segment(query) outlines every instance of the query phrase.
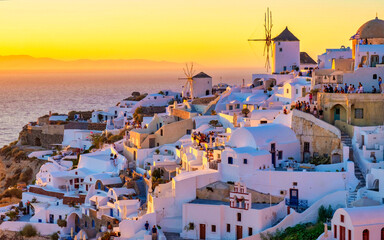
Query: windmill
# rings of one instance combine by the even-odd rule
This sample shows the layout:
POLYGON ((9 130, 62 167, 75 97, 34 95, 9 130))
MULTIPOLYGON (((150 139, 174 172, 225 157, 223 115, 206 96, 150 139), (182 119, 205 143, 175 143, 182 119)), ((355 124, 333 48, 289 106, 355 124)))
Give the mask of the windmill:
POLYGON ((272 33, 271 31, 273 26, 272 21, 272 12, 267 7, 267 11, 265 14, 265 21, 264 25, 265 31, 265 39, 248 39, 248 41, 261 41, 265 42, 263 57, 264 55, 266 58, 265 67, 267 70, 267 71, 271 68, 270 61, 270 52, 272 57, 273 52, 272 51, 272 36, 271 38, 272 33))
POLYGON ((183 67, 183 70, 186 77, 184 78, 179 78, 179 80, 186 80, 183 91, 186 96, 191 98, 193 101, 193 84, 194 80, 193 79, 194 74, 193 61, 189 66, 187 62, 184 69, 183 67), (189 96, 187 95, 189 92, 189 96))

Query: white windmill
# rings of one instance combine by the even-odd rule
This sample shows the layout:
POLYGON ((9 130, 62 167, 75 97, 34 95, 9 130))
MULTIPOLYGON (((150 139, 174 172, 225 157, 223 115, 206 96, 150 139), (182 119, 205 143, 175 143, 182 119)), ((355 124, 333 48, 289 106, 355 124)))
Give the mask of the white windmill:
POLYGON ((185 68, 183 68, 184 73, 186 77, 184 78, 179 78, 179 80, 186 80, 185 84, 183 87, 183 97, 189 98, 193 100, 194 98, 193 89, 194 81, 193 77, 195 72, 193 67, 193 63, 189 63, 191 64, 189 66, 187 62, 185 68))

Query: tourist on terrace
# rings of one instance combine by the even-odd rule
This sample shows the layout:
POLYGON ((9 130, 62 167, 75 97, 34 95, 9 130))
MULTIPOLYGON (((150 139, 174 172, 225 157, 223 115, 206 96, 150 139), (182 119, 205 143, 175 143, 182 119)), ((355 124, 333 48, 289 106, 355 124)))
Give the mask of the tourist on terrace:
POLYGON ((382 93, 383 92, 382 79, 380 76, 378 79, 379 89, 380 93, 382 93))
POLYGON ((152 240, 156 240, 157 238, 157 229, 155 225, 154 225, 152 229, 152 240))
POLYGON ((145 229, 147 232, 149 229, 149 224, 147 220, 145 224, 144 223, 145 229))

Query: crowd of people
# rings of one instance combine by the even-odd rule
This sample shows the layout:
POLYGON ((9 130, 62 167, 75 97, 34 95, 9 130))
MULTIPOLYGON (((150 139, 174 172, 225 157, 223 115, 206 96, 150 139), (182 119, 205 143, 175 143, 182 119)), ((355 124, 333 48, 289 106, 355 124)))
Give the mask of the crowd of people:
MULTIPOLYGON (((323 112, 320 108, 319 112, 316 106, 314 106, 312 110, 309 102, 303 101, 297 101, 294 106, 295 110, 296 109, 304 112, 313 114, 315 117, 320 118, 322 117, 323 112)), ((285 111, 284 113, 286 114, 285 111)))
POLYGON ((336 86, 334 88, 332 84, 330 84, 324 85, 323 90, 323 92, 330 93, 362 93, 366 92, 373 93, 379 93, 383 92, 382 89, 383 88, 382 83, 382 79, 380 76, 378 80, 379 89, 378 89, 374 86, 373 85, 371 91, 365 90, 364 89, 363 85, 360 81, 357 87, 356 88, 354 84, 350 84, 344 83, 344 86, 336 86))

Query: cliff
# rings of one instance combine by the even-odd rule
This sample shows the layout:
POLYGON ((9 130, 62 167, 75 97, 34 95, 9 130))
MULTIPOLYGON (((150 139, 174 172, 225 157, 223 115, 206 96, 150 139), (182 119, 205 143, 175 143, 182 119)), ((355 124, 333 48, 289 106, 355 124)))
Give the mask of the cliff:
POLYGON ((25 146, 17 145, 15 141, 9 145, 7 145, 0 149, 0 205, 12 202, 13 203, 18 201, 21 197, 21 189, 35 180, 35 176, 41 167, 46 161, 35 158, 27 158, 28 154, 34 151, 42 149, 37 147, 25 146))

